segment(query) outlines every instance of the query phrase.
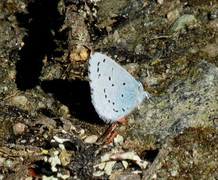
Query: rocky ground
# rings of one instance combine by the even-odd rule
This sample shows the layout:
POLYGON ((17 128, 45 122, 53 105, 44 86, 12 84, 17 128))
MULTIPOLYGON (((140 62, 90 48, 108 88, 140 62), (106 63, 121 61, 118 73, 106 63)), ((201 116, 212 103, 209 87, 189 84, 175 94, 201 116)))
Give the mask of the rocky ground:
POLYGON ((214 180, 218 178, 217 168, 217 141, 218 105, 217 100, 218 58, 218 8, 216 0, 204 0, 200 1, 190 0, 159 0, 155 1, 143 0, 130 1, 122 0, 4 0, 0 2, 0 153, 0 179, 106 179, 114 180, 129 179, 205 179, 214 180), (104 123, 98 116, 91 103, 88 74, 88 58, 91 51, 104 53, 111 57, 130 72, 135 78, 142 83, 146 91, 150 93, 152 102, 145 100, 140 107, 126 117, 126 123, 115 126, 119 133, 115 139, 109 144, 98 140, 110 125, 104 123))

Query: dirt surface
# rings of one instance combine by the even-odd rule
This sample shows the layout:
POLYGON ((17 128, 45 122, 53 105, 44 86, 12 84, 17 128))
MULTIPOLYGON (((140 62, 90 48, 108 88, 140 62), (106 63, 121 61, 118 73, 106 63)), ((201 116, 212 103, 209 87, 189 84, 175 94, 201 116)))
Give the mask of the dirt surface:
POLYGON ((2 0, 0 4, 0 151, 0 179, 109 179, 113 180, 130 179, 217 179, 217 138, 218 108, 217 98, 218 60, 218 5, 216 0, 209 1, 181 0, 160 0, 154 1, 138 0, 134 1, 120 0, 23 0, 2 0), (101 52, 108 55, 125 68, 139 81, 143 84, 145 90, 150 93, 152 102, 145 100, 140 107, 126 117, 126 122, 115 126, 118 136, 109 144, 102 140, 102 135, 110 125, 103 122, 95 111, 91 101, 88 74, 88 60, 90 52, 101 52))

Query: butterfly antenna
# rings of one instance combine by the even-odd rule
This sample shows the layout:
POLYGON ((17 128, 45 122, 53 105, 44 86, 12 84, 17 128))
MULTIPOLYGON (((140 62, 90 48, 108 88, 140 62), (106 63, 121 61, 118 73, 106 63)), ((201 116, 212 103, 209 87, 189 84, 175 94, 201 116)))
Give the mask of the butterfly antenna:
POLYGON ((145 92, 145 96, 150 102, 150 103, 154 104, 154 102, 149 98, 152 98, 150 94, 147 92, 145 92))

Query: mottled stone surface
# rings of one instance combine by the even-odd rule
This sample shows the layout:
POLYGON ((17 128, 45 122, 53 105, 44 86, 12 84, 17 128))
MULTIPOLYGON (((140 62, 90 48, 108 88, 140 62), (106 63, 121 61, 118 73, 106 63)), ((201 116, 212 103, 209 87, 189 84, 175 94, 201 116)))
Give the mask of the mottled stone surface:
POLYGON ((142 137, 147 134, 151 134, 159 136, 159 139, 165 139, 169 136, 173 136, 179 133, 183 132, 184 128, 190 127, 211 126, 215 127, 214 120, 217 116, 218 112, 217 94, 218 76, 218 68, 211 64, 203 60, 199 60, 199 62, 197 62, 191 67, 187 76, 176 79, 170 84, 166 91, 162 94, 157 96, 153 95, 154 104, 146 102, 144 104, 139 111, 139 114, 135 116, 135 120, 133 121, 129 131, 130 134, 135 135, 142 137))
POLYGON ((216 132, 214 128, 187 128, 184 133, 177 136, 171 139, 165 144, 161 148, 158 155, 155 160, 147 170, 148 171, 144 171, 143 180, 158 179, 209 179, 214 180, 218 175, 217 170, 217 156, 216 158, 217 150, 217 136, 216 132))

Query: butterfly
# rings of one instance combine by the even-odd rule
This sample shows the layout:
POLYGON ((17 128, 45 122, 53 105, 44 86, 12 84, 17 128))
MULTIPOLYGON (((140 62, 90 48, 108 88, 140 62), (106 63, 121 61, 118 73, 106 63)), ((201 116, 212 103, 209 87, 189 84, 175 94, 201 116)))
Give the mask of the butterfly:
POLYGON ((101 119, 108 123, 117 122, 117 121, 131 113, 135 108, 140 106, 145 97, 149 100, 149 93, 145 91, 141 83, 135 80, 134 77, 107 55, 98 52, 94 52, 96 53, 90 55, 89 62, 89 71, 88 75, 90 80, 89 84, 90 84, 92 103, 96 111, 101 119))

